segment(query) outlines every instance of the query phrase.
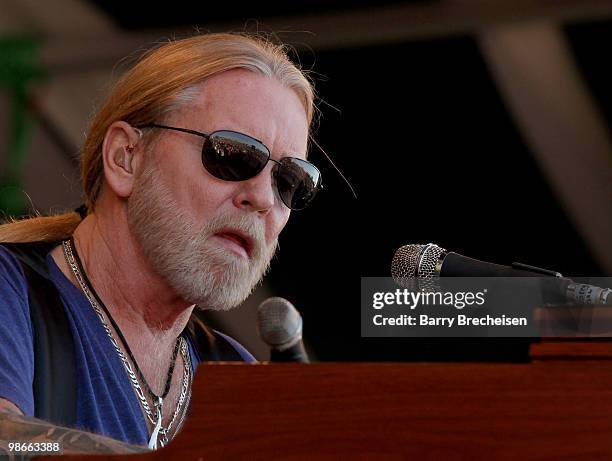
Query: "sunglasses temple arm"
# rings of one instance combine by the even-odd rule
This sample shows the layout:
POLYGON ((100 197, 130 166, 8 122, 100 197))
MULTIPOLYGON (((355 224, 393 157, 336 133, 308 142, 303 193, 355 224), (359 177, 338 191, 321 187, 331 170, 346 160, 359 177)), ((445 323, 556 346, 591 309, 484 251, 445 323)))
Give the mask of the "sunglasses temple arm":
POLYGON ((354 189, 348 180, 325 151, 316 141, 313 137, 309 136, 314 145, 321 151, 333 167, 338 173, 339 174, 350 189, 355 199, 358 199, 357 195, 354 189))

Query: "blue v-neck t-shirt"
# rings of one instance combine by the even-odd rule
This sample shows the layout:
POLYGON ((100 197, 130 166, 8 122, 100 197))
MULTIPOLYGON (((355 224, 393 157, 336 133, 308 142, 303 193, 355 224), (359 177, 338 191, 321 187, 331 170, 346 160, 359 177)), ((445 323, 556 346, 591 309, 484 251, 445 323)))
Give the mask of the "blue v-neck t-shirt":
MULTIPOLYGON (((76 427, 83 430, 104 435, 133 444, 146 445, 148 441, 147 426, 138 400, 121 361, 92 306, 82 292, 65 277, 51 256, 46 255, 51 279, 57 288, 65 310, 74 341, 77 392, 76 427)), ((33 389, 34 367, 34 340, 28 301, 28 287, 21 265, 9 251, 0 246, 0 397, 7 399, 19 407, 26 416, 35 416, 33 389)), ((220 333, 247 363, 255 361, 252 355, 234 339, 220 333)), ((187 333, 186 337, 194 373, 200 361, 191 338, 187 333)))

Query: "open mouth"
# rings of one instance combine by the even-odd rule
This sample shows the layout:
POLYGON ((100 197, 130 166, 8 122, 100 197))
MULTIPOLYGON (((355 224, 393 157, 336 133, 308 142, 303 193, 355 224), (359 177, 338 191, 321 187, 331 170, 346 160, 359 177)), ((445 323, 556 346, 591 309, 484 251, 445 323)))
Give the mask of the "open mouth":
POLYGON ((214 234, 227 248, 244 257, 249 258, 252 252, 253 242, 251 237, 246 234, 236 230, 230 229, 225 229, 214 234))

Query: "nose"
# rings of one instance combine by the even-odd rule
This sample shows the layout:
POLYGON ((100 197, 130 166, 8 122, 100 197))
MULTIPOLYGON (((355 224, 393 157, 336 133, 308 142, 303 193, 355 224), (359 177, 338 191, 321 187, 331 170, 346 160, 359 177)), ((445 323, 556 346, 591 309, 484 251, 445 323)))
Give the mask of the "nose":
POLYGON ((239 185, 238 190, 233 199, 234 206, 247 211, 253 211, 265 216, 268 214, 275 204, 276 200, 272 178, 271 169, 273 162, 269 162, 265 169, 253 178, 237 183, 239 185))

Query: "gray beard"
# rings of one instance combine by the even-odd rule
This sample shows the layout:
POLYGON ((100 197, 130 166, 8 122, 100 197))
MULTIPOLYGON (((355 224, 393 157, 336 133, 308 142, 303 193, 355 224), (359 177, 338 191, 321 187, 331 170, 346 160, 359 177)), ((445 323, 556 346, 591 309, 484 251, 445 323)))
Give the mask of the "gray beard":
POLYGON ((218 310, 228 310, 241 304, 251 293, 267 272, 278 245, 276 239, 272 246, 266 246, 264 224, 251 214, 217 214, 205 223, 202 229, 197 229, 191 218, 179 209, 155 168, 147 166, 137 178, 132 195, 128 198, 128 225, 154 271, 183 299, 203 309, 218 310), (255 241, 248 261, 213 243, 209 238, 219 231, 228 227, 238 229, 249 234, 255 241))

